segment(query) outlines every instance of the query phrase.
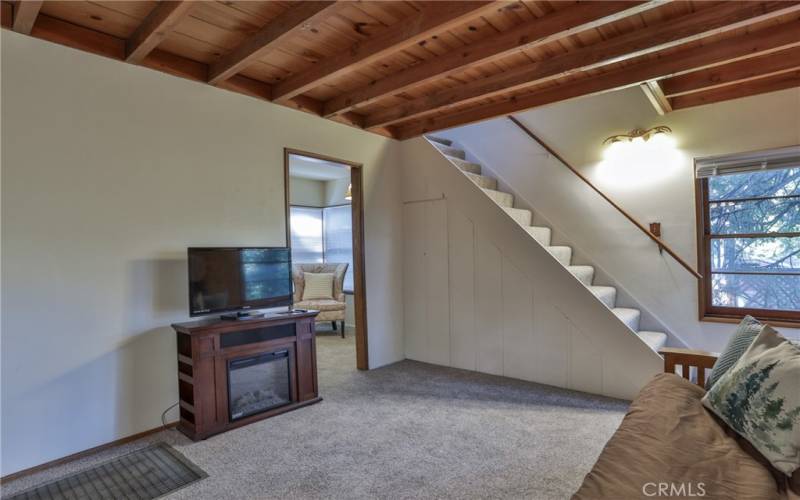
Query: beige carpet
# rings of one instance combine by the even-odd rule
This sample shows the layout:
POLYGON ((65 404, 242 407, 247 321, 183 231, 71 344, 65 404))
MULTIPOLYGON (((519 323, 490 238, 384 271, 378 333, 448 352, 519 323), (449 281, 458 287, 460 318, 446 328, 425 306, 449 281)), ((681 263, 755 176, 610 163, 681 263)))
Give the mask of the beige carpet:
POLYGON ((356 372, 353 334, 342 340, 336 334, 324 332, 318 339, 319 382, 324 402, 194 443, 173 430, 18 480, 2 487, 5 496, 159 440, 168 442, 208 473, 209 477, 171 495, 170 499, 282 498, 305 499, 394 498, 502 498, 551 499, 568 498, 577 488, 624 414, 628 403, 529 383, 408 361, 366 372, 356 372))

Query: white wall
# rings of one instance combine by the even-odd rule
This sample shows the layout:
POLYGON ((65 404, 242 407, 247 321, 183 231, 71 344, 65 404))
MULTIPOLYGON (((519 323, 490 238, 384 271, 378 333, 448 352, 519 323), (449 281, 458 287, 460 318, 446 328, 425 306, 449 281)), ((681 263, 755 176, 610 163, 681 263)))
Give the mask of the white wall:
POLYGON ((365 224, 370 366, 375 367, 402 359, 402 211, 397 153, 399 143, 289 109, 131 65, 124 64, 2 30, 2 476, 32 466, 158 426, 161 412, 178 399, 174 334, 168 324, 187 319, 186 247, 192 245, 284 245, 283 147, 292 147, 365 164, 365 224))
MULTIPOLYGON (((694 185, 692 161, 694 157, 779 147, 800 143, 800 88, 673 112, 665 116, 658 116, 639 88, 582 98, 535 109, 515 115, 642 223, 661 221, 663 239, 688 262, 696 266, 694 185), (646 127, 665 124, 673 129, 679 157, 672 165, 657 167, 646 164, 637 165, 625 178, 618 178, 602 166, 603 140, 610 135, 624 133, 636 127, 646 127)), ((501 118, 437 134, 458 141, 534 208, 538 221, 552 224, 558 241, 572 243, 582 255, 611 275, 615 281, 675 334, 692 347, 720 351, 724 346, 735 325, 698 321, 696 281, 666 254, 660 255, 653 243, 507 119, 501 118)), ((779 328, 786 336, 800 338, 800 330, 779 328)))
POLYGON ((322 207, 326 206, 325 196, 327 183, 323 181, 290 176, 290 203, 294 205, 299 205, 315 207, 322 207))
POLYGON ((545 249, 505 212, 423 138, 407 141, 403 151, 404 318, 406 358, 617 397, 631 398, 651 376, 661 370, 663 361, 545 249))
POLYGON ((340 205, 350 203, 350 200, 345 199, 350 182, 350 178, 343 178, 341 179, 336 179, 325 182, 325 206, 329 206, 340 205))

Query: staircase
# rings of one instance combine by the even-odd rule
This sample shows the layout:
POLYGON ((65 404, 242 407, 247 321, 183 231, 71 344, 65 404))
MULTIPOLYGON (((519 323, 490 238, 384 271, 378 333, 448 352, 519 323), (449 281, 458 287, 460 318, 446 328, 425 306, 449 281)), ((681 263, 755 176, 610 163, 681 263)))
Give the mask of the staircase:
POLYGON ((638 309, 616 306, 617 291, 614 286, 594 285, 595 269, 590 265, 572 265, 572 250, 571 246, 551 245, 551 228, 532 225, 533 215, 530 210, 514 207, 514 195, 498 190, 498 184, 495 178, 483 175, 481 165, 467 160, 465 151, 454 146, 450 140, 431 136, 427 136, 428 141, 433 145, 453 164, 499 206, 579 281, 591 291, 597 299, 601 302, 635 334, 652 349, 657 352, 666 344, 667 336, 664 332, 639 330, 641 313, 638 309))

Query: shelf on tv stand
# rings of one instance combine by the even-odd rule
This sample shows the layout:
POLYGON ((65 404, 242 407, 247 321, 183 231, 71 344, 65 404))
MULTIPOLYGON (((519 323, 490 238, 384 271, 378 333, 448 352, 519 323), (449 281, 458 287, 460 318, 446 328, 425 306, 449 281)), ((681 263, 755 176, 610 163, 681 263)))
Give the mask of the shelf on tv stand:
POLYGON ((270 313, 262 317, 240 321, 223 320, 218 318, 210 318, 171 325, 177 334, 177 345, 180 419, 178 429, 192 439, 197 440, 320 401, 317 379, 314 320, 319 311, 310 311, 302 313, 297 312, 290 314, 270 313), (286 348, 289 352, 290 403, 270 410, 233 421, 229 418, 227 377, 229 360, 250 356, 286 348))

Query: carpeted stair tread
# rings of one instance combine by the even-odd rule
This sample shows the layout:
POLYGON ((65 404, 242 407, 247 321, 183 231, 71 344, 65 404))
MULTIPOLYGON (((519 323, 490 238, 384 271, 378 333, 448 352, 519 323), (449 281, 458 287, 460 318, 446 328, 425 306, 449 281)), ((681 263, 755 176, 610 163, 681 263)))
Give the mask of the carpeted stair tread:
POLYGON ((502 208, 516 221, 521 225, 526 227, 529 226, 532 219, 532 213, 530 210, 522 209, 507 207, 502 208))
POLYGON ((482 175, 474 174, 468 172, 464 172, 472 181, 480 187, 483 188, 497 190, 497 183, 496 179, 482 175))
POLYGON ((597 286, 593 285, 588 288, 602 302, 608 307, 613 309, 615 307, 616 293, 617 291, 615 287, 609 286, 597 286))
POLYGON ((429 141, 441 144, 445 146, 452 146, 452 141, 448 139, 428 135, 426 137, 429 141))
POLYGON ((667 338, 668 338, 666 334, 662 332, 650 331, 641 331, 636 334, 655 351, 657 352, 666 345, 667 338))
POLYGON ((484 189, 483 190, 490 198, 501 206, 506 207, 513 207, 514 198, 512 194, 490 189, 484 189))
POLYGON ((457 166, 460 170, 467 172, 480 175, 482 171, 480 164, 475 163, 455 157, 445 155, 445 157, 457 166))
POLYGON ((635 332, 639 330, 639 323, 641 314, 638 309, 617 307, 612 309, 612 312, 630 328, 635 332))
POLYGON ((586 265, 571 265, 566 268, 580 280, 583 284, 587 286, 591 286, 593 278, 594 272, 594 267, 586 265))
POLYGON ((466 154, 464 150, 459 149, 455 147, 449 146, 434 142, 433 145, 439 149, 441 153, 447 156, 450 156, 462 159, 466 159, 466 154))
POLYGON ((666 334, 662 332, 650 331, 640 331, 636 334, 655 351, 657 352, 666 345, 667 338, 666 334))
POLYGON ((571 261, 572 252, 572 248, 568 246, 547 246, 546 248, 561 264, 565 266, 569 266, 571 261))
POLYGON ((549 246, 551 239, 551 229, 547 227, 535 226, 529 226, 525 228, 528 233, 537 241, 544 246, 549 246))

